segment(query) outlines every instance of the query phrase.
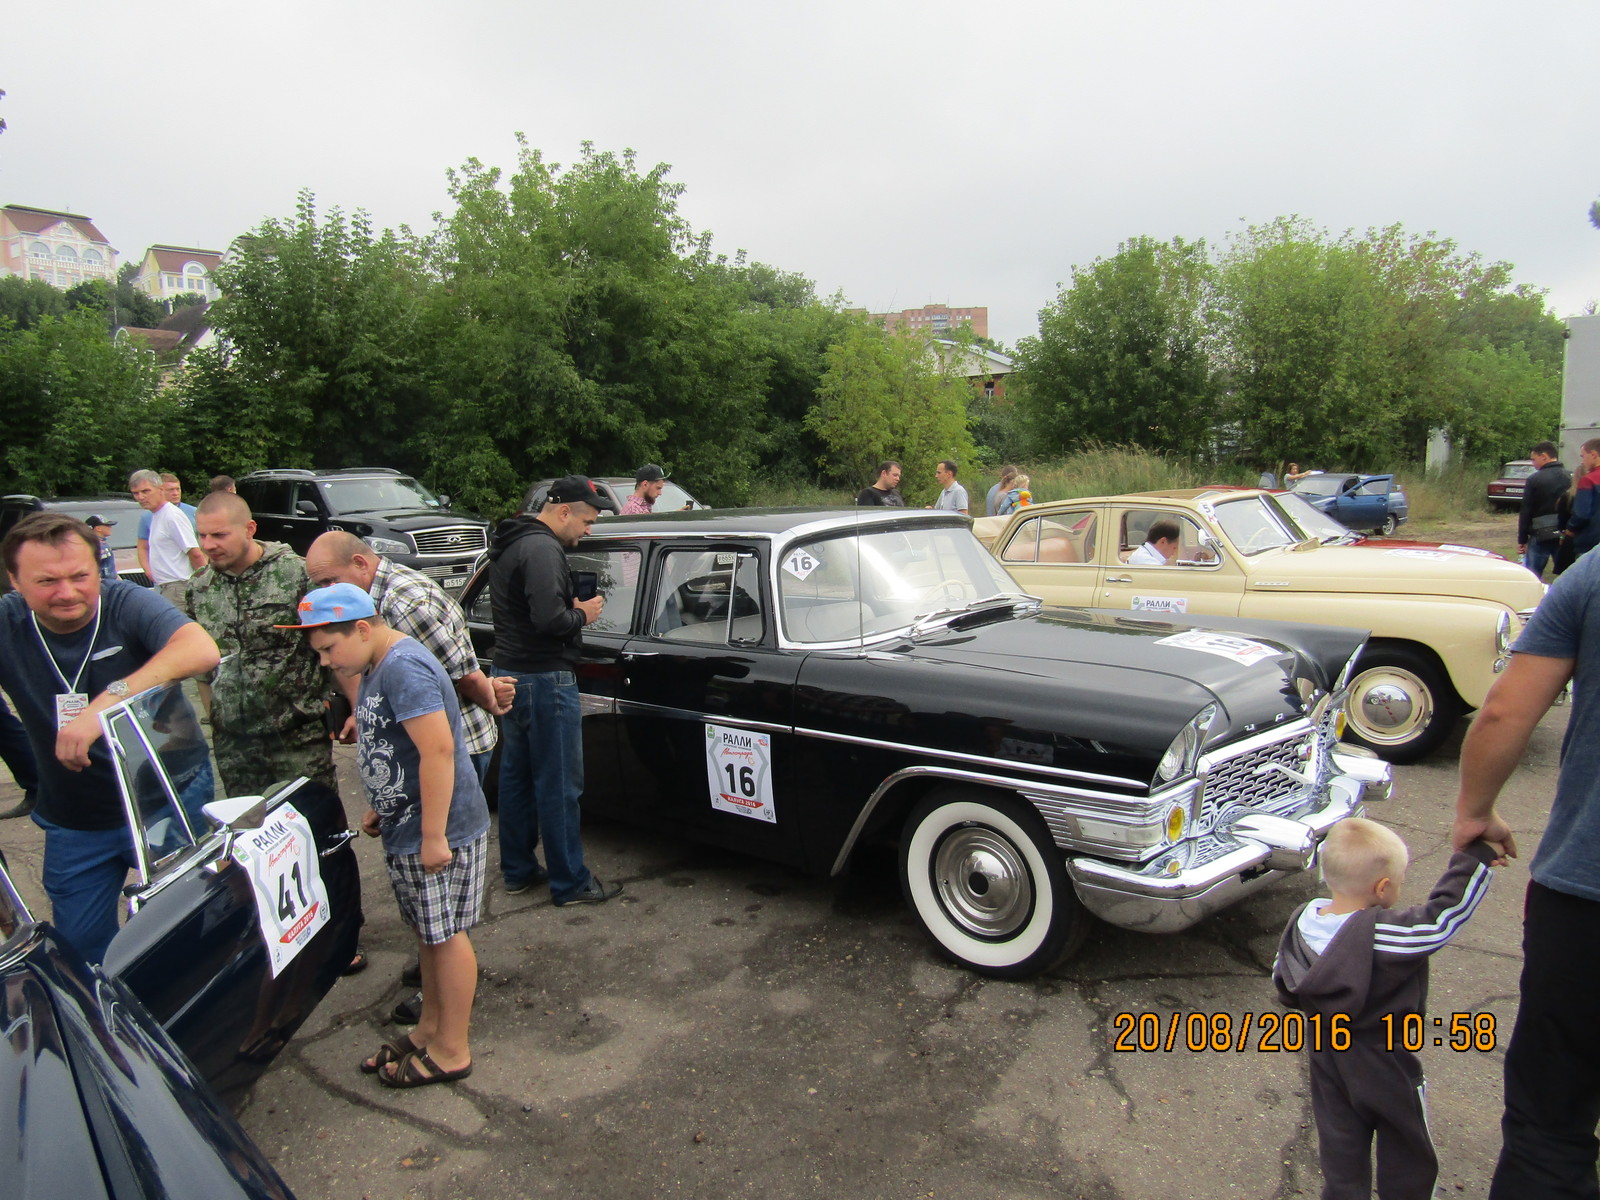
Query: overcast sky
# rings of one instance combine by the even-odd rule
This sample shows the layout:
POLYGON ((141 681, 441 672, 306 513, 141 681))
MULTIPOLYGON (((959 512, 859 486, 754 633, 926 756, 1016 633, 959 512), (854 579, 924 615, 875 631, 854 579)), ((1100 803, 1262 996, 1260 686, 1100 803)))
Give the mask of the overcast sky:
POLYGON ((1037 331, 1037 314, 1072 272, 1135 235, 1223 241, 1244 224, 1297 213, 1335 231, 1398 223, 1514 265, 1517 281, 1545 289, 1558 316, 1600 298, 1600 234, 1585 217, 1600 192, 1600 2, 1337 3, 1059 0, 1053 3, 827 0, 781 6, 761 0, 382 0, 282 0, 272 5, 170 0, 156 7, 83 0, 61 9, 33 7, 1 53, 0 201, 89 215, 127 260, 157 242, 219 249, 265 217, 290 215, 298 188, 311 188, 323 207, 366 208, 379 225, 424 227, 446 201, 444 171, 470 157, 510 167, 518 129, 552 161, 572 162, 582 141, 671 165, 685 217, 727 254, 739 249, 876 311, 939 303, 989 306, 991 334, 1010 344, 1037 331))

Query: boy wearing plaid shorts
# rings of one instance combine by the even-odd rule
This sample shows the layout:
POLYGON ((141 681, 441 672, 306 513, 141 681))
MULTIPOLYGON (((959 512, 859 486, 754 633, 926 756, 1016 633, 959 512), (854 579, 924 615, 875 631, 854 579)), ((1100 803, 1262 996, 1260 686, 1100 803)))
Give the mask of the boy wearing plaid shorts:
POLYGON ((366 834, 382 837, 388 872, 404 921, 413 928, 419 942, 423 997, 422 1015, 412 1032, 386 1044, 361 1066, 387 1086, 407 1088, 464 1079, 471 1071, 469 1027, 477 980, 476 957, 467 932, 480 918, 485 888, 489 820, 486 802, 462 736, 461 715, 455 689, 434 656, 417 641, 389 627, 380 619, 366 590, 340 583, 310 592, 300 603, 300 625, 325 666, 339 676, 360 678, 356 709, 358 764, 370 805, 361 823, 366 834))

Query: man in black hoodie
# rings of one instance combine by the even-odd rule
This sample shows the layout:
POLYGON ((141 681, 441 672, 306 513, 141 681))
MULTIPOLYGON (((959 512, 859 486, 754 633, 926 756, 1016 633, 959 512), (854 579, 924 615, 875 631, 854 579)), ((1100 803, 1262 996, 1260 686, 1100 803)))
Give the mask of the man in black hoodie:
POLYGON ((1520 508, 1517 541, 1527 567, 1540 578, 1559 544, 1561 529, 1565 522, 1565 499, 1572 482, 1571 474, 1558 459, 1555 443, 1545 441, 1534 446, 1529 457, 1537 469, 1526 481, 1520 508))
POLYGON ((1334 825, 1320 850, 1322 877, 1333 893, 1332 900, 1313 900, 1296 911, 1284 932, 1274 966, 1274 978, 1282 1003, 1321 1017, 1309 1058, 1312 1104, 1317 1125, 1324 1200, 1369 1200, 1372 1190, 1372 1151, 1376 1139, 1377 1189, 1382 1200, 1431 1200, 1437 1175, 1437 1159, 1428 1130, 1422 1064, 1408 1049, 1407 1017, 1421 1021, 1426 1009, 1429 957, 1459 931, 1485 893, 1499 850, 1480 839, 1454 854, 1426 903, 1395 911, 1409 858, 1404 842, 1384 825, 1351 817, 1334 825))
POLYGON ((587 534, 602 510, 616 506, 583 476, 570 475, 553 482, 539 514, 500 521, 489 549, 496 671, 515 679, 515 701, 502 726, 502 755, 499 788, 499 834, 503 877, 508 894, 519 894, 548 879, 554 904, 600 903, 621 892, 621 884, 603 884, 584 865, 579 803, 584 786, 580 699, 576 675, 583 627, 600 617, 604 597, 578 598, 565 553, 587 534), (548 875, 534 855, 542 836, 548 875))

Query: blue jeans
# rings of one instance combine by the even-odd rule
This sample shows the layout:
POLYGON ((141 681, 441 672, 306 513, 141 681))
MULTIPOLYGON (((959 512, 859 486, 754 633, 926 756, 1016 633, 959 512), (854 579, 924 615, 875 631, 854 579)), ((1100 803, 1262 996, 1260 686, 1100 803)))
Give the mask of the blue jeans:
POLYGON ((552 899, 562 904, 587 887, 592 877, 584 864, 580 830, 580 799, 584 784, 580 699, 575 673, 568 671, 510 674, 515 681, 515 698, 510 713, 503 717, 499 798, 499 831, 502 873, 508 885, 535 881, 542 872, 534 852, 542 837, 552 899))
POLYGON ((1538 577, 1542 578, 1546 567, 1552 558, 1559 544, 1557 541, 1542 542, 1531 539, 1527 544, 1525 566, 1538 577))
POLYGON ((75 830, 57 825, 34 814, 32 819, 45 833, 43 884, 52 902, 52 924, 90 963, 100 962, 118 929, 118 900, 129 869, 137 866, 128 827, 105 830, 75 830))

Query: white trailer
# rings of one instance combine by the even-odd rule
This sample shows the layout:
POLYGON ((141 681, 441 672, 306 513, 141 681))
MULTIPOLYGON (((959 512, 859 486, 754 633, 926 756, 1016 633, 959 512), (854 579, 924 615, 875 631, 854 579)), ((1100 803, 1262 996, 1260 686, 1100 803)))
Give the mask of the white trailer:
POLYGON ((1600 437, 1600 315, 1585 315, 1567 318, 1563 387, 1561 444, 1562 462, 1576 472, 1581 444, 1592 438, 1600 437))

